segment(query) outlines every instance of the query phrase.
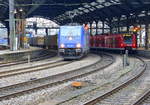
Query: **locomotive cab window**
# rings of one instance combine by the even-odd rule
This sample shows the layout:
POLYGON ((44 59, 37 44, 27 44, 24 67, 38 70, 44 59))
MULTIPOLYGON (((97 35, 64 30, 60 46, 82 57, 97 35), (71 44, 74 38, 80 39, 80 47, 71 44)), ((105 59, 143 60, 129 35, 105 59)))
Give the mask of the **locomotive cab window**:
POLYGON ((124 42, 127 44, 132 44, 132 36, 130 35, 126 35, 128 36, 124 36, 124 42))
POLYGON ((80 27, 74 26, 76 27, 64 27, 66 28, 62 27, 62 30, 60 32, 61 36, 80 36, 81 31, 80 27))

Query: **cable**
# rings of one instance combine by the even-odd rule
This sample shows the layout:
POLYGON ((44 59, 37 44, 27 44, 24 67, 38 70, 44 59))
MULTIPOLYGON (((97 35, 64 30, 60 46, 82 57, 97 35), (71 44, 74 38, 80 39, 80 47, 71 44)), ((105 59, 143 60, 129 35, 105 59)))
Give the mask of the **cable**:
POLYGON ((46 6, 78 6, 88 4, 86 3, 75 3, 71 4, 61 3, 47 4, 37 4, 33 3, 35 4, 17 4, 14 6, 23 6, 21 7, 30 6, 43 6, 41 5, 46 6))

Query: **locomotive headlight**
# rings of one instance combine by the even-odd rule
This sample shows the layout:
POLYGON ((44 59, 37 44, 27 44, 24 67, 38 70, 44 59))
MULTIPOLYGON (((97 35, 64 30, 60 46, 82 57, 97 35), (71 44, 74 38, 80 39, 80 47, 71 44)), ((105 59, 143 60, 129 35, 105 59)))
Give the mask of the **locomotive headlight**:
POLYGON ((73 40, 73 39, 70 35, 69 40, 73 40))
POLYGON ((81 44, 79 42, 76 46, 77 48, 81 48, 81 44))
POLYGON ((63 44, 61 44, 60 47, 63 48, 66 46, 63 44))

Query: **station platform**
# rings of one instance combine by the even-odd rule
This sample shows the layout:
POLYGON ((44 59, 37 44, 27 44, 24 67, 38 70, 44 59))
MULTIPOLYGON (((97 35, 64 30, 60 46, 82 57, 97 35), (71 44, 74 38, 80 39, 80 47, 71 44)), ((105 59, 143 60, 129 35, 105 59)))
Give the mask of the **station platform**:
POLYGON ((144 47, 140 48, 142 47, 136 49, 136 51, 138 56, 150 59, 150 48, 146 49, 144 47))
POLYGON ((137 50, 142 51, 150 51, 150 47, 149 49, 145 49, 144 47, 139 47, 141 48, 137 48, 137 50))
POLYGON ((14 51, 8 50, 9 49, 5 50, 0 50, 0 55, 11 54, 20 53, 27 52, 34 51, 42 49, 42 48, 35 47, 31 47, 28 49, 22 49, 14 51))

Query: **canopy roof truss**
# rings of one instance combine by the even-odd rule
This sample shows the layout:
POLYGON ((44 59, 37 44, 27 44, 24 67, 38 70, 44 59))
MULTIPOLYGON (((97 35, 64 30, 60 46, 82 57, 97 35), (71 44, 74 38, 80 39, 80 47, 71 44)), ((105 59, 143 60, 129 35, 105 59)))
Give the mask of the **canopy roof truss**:
MULTIPOLYGON (((150 0, 15 0, 15 8, 18 9, 22 8, 25 16, 23 17, 31 17, 38 16, 42 17, 47 18, 60 24, 65 24, 73 21, 74 22, 80 22, 82 23, 96 21, 100 20, 103 21, 107 21, 111 20, 115 17, 116 18, 124 16, 129 16, 136 15, 141 16, 146 14, 141 14, 142 11, 149 11, 150 9, 150 0)), ((0 17, 0 21, 5 22, 9 17, 9 9, 8 4, 9 4, 8 0, 0 0, 0 13, 1 11, 0 17)))

